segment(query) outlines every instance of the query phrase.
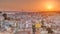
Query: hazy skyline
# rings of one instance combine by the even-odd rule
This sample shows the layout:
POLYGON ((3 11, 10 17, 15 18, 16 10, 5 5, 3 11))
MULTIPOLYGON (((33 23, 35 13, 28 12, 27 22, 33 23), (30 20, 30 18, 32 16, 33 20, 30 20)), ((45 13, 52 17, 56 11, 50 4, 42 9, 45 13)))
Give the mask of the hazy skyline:
POLYGON ((47 6, 47 5, 51 4, 53 9, 49 10, 52 11, 60 11, 60 0, 0 0, 0 10, 12 10, 21 11, 22 9, 28 11, 30 10, 35 11, 33 10, 39 11, 37 10, 42 11, 48 11, 47 6))

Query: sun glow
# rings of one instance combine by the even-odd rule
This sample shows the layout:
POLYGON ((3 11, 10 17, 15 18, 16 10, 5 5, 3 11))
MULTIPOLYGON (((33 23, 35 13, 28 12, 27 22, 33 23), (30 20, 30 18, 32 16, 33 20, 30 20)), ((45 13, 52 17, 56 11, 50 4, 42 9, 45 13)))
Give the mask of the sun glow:
POLYGON ((52 11, 54 7, 53 6, 52 4, 48 4, 47 3, 46 8, 48 11, 52 11))
POLYGON ((55 6, 54 7, 55 4, 51 2, 49 2, 45 4, 45 10, 48 11, 53 11, 55 6))
POLYGON ((51 10, 53 7, 52 5, 47 5, 47 9, 51 10))

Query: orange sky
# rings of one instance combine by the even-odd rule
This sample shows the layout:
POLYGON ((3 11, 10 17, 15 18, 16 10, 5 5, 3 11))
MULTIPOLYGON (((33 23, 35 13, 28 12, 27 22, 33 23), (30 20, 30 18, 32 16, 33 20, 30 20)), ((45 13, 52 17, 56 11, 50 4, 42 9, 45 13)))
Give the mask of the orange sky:
POLYGON ((60 11, 60 0, 0 0, 0 10, 10 10, 21 11, 22 9, 26 11, 31 11, 29 10, 34 11, 60 11), (49 10, 47 7, 48 5, 52 5, 52 9, 49 10))

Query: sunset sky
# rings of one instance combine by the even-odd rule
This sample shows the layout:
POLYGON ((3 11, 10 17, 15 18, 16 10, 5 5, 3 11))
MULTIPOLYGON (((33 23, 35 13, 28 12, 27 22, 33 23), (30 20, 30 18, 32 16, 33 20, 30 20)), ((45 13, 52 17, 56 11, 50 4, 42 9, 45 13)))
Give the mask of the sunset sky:
POLYGON ((9 10, 13 11, 11 10, 21 11, 22 9, 26 11, 31 11, 29 10, 34 11, 60 11, 60 0, 0 0, 0 10, 9 10))

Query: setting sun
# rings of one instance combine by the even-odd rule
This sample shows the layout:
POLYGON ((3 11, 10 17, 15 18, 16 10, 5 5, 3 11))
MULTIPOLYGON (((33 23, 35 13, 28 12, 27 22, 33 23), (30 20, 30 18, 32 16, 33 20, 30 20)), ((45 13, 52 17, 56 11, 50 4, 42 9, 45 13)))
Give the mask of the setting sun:
POLYGON ((50 10, 54 7, 52 5, 48 5, 47 8, 48 9, 50 10))
POLYGON ((51 11, 54 9, 54 4, 50 3, 47 4, 46 2, 45 8, 46 10, 51 11))

